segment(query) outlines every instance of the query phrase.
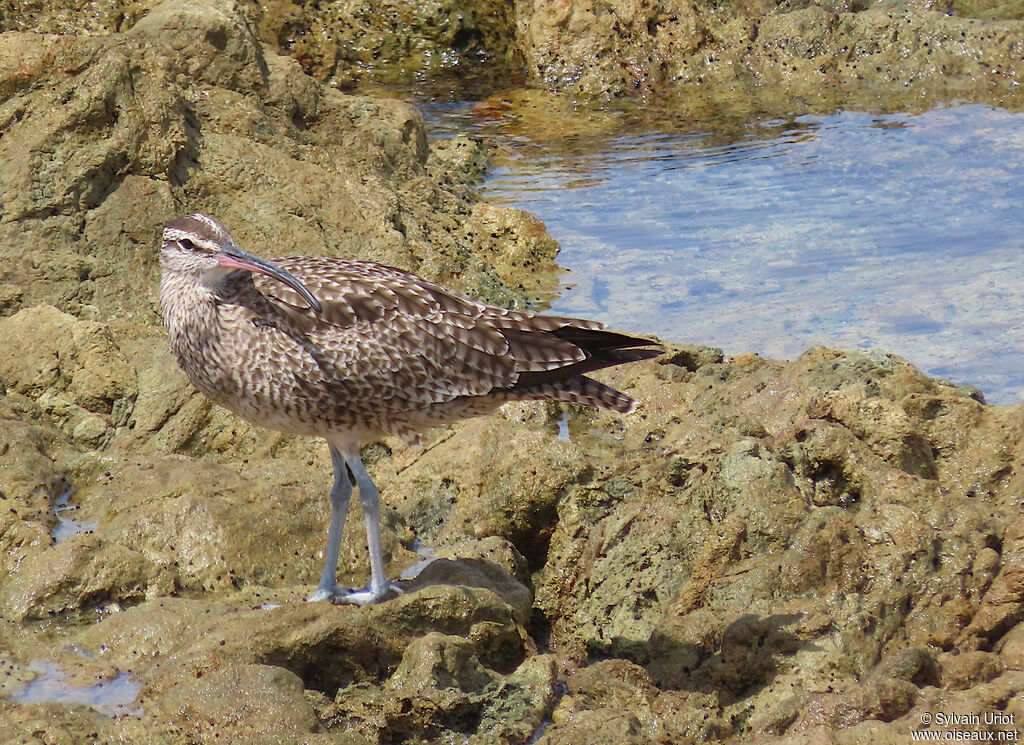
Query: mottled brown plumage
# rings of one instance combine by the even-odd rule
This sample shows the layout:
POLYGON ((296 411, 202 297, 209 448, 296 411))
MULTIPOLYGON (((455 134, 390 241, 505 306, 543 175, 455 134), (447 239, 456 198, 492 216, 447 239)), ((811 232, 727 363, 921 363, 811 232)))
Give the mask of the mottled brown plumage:
MULTIPOLYGON (((408 273, 375 263, 328 258, 291 257, 263 260, 235 248, 227 230, 211 217, 194 215, 176 219, 165 228, 161 256, 161 305, 173 353, 196 387, 216 402, 267 428, 324 437, 328 440, 335 466, 334 513, 347 508, 352 473, 366 508, 369 500, 376 521, 376 492, 358 457, 359 443, 382 434, 395 434, 412 443, 424 428, 490 412, 509 400, 535 399, 574 402, 627 413, 635 406, 631 398, 585 376, 585 372, 658 355, 650 341, 606 331, 596 322, 513 311, 490 306, 408 273)), ((343 594, 333 583, 343 515, 333 515, 324 573, 317 596, 350 602, 375 602, 387 592, 376 526, 366 512, 373 576, 367 592, 343 594)))

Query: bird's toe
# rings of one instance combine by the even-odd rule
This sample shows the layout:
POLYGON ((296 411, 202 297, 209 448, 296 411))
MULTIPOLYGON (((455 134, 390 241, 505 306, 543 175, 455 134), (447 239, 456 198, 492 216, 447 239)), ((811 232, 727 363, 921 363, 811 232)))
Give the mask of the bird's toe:
POLYGON ((369 586, 361 590, 342 592, 331 598, 332 602, 336 604, 370 605, 389 600, 403 593, 402 589, 394 583, 390 583, 384 587, 375 589, 369 586))

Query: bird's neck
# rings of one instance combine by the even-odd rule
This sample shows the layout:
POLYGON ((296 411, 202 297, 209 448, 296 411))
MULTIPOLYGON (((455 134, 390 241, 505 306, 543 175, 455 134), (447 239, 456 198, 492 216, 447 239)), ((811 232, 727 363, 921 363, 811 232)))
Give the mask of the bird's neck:
POLYGON ((217 295, 211 288, 191 277, 165 270, 161 276, 160 297, 161 310, 173 350, 177 340, 194 335, 197 330, 211 330, 217 327, 215 320, 217 313, 217 295))

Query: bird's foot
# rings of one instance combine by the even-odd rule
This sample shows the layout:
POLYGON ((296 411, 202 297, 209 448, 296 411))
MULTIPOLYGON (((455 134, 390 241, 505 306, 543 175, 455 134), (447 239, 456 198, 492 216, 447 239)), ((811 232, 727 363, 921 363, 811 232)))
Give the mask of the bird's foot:
POLYGON ((396 597, 404 592, 397 584, 390 583, 382 588, 373 589, 369 583, 361 590, 352 590, 336 585, 330 588, 320 587, 311 595, 307 598, 307 602, 329 601, 336 604, 351 604, 363 606, 373 604, 396 597))
POLYGON ((325 587, 318 587, 316 591, 305 600, 308 602, 333 601, 335 597, 347 594, 351 591, 338 585, 329 588, 325 587))
POLYGON ((344 591, 335 595, 330 598, 331 602, 337 604, 350 604, 362 606, 374 604, 391 599, 405 592, 394 583, 389 583, 383 587, 374 589, 369 583, 363 590, 344 591))

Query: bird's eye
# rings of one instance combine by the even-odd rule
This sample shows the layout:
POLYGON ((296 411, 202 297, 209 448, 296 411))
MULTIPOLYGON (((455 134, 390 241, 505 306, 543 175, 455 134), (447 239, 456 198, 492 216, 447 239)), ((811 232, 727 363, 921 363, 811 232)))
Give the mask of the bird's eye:
POLYGON ((196 245, 190 239, 186 238, 178 239, 178 245, 183 249, 191 251, 196 250, 196 245))

